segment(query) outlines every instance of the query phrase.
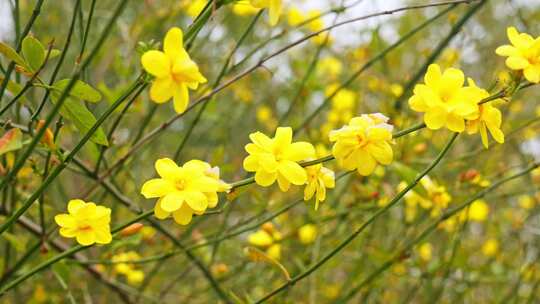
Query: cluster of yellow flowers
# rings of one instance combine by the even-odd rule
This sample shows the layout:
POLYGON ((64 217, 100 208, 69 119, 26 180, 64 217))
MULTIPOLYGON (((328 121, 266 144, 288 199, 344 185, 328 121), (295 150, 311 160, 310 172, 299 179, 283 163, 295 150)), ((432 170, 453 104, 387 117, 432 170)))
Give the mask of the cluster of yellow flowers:
POLYGON ((115 272, 124 276, 130 284, 140 284, 144 279, 144 272, 136 268, 132 261, 136 261, 142 259, 136 252, 132 251, 127 251, 129 252, 125 252, 117 254, 112 257, 112 260, 115 264, 114 268, 115 272))
POLYGON ((265 250, 267 255, 275 260, 279 260, 281 257, 281 247, 280 242, 282 238, 282 235, 276 228, 272 223, 268 222, 263 224, 261 228, 248 236, 248 243, 252 245, 260 248, 265 250))
POLYGON ((152 179, 148 181, 142 186, 141 193, 145 198, 159 198, 154 208, 155 216, 160 219, 165 219, 172 216, 177 223, 181 225, 186 225, 191 222, 193 214, 200 215, 204 213, 207 208, 214 208, 218 202, 218 192, 224 192, 229 190, 230 186, 220 179, 219 167, 212 168, 208 163, 198 160, 192 160, 186 163, 182 166, 178 166, 173 160, 166 158, 156 160, 155 168, 160 178, 152 179))
MULTIPOLYGON (((429 210, 432 217, 436 217, 440 215, 443 210, 447 208, 452 199, 451 195, 447 192, 446 187, 440 185, 436 182, 432 180, 429 176, 426 176, 420 180, 420 188, 418 191, 413 190, 409 191, 404 197, 405 203, 405 219, 408 223, 414 221, 418 212, 418 206, 424 209, 429 210)), ((407 184, 405 182, 402 182, 397 186, 399 192, 406 188, 407 184)))

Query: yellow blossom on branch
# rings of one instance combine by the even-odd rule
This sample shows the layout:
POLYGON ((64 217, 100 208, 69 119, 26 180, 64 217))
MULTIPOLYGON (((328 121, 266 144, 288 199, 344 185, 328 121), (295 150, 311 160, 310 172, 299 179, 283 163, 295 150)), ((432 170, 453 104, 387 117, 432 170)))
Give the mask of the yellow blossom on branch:
POLYGON ((307 184, 304 191, 304 200, 306 201, 310 200, 315 195, 315 210, 317 210, 320 202, 324 201, 326 198, 326 188, 335 188, 335 175, 333 171, 329 169, 324 167, 320 163, 315 165, 306 167, 307 177, 307 184))
POLYGON ((540 37, 534 38, 530 35, 525 33, 519 33, 515 27, 509 27, 507 30, 507 35, 512 45, 505 45, 501 46, 496 49, 496 54, 507 57, 506 62, 506 66, 513 70, 522 71, 527 80, 534 83, 540 83, 540 37))
POLYGON ((288 127, 278 127, 274 138, 270 138, 261 132, 256 132, 249 135, 252 142, 246 145, 245 150, 250 154, 243 161, 244 169, 249 172, 255 172, 255 181, 258 185, 266 187, 271 186, 277 179, 279 187, 283 191, 288 191, 290 184, 299 185, 304 185, 307 181, 307 172, 297 163, 315 156, 315 150, 313 145, 307 142, 292 142, 292 128, 288 127))
POLYGON ((339 165, 347 170, 357 170, 359 174, 366 176, 370 175, 375 169, 378 164, 387 165, 391 163, 393 159, 393 152, 390 143, 392 139, 392 134, 393 126, 387 123, 389 119, 378 112, 377 114, 365 114, 359 117, 352 118, 349 124, 337 130, 330 132, 329 138, 331 142, 335 142, 332 152, 339 165))
POLYGON ((424 78, 424 84, 417 84, 414 89, 414 94, 409 100, 410 107, 415 111, 420 112, 424 112, 424 121, 429 129, 436 130, 445 127, 454 132, 461 132, 465 130, 465 120, 473 120, 478 118, 479 112, 478 102, 483 98, 482 92, 471 82, 469 87, 464 87, 465 76, 461 70, 453 68, 449 68, 442 72, 438 64, 430 64, 424 78))
POLYGON ((167 219, 171 214, 176 222, 181 225, 186 225, 191 221, 193 214, 201 215, 205 212, 207 208, 214 208, 218 202, 218 197, 217 192, 225 192, 231 187, 219 179, 219 172, 218 168, 212 168, 208 163, 197 160, 192 160, 186 163, 182 166, 178 166, 172 159, 164 158, 156 161, 155 166, 160 178, 152 179, 148 181, 142 186, 141 193, 146 198, 159 198, 155 206, 154 212, 156 217, 160 219, 167 219))
POLYGON ((68 238, 75 238, 80 245, 87 246, 95 243, 102 244, 109 244, 112 240, 112 236, 110 231, 111 209, 97 205, 91 201, 87 203, 79 199, 69 201, 68 206, 68 214, 60 214, 55 216, 55 222, 61 227, 59 232, 61 236, 68 238))
POLYGON ((183 113, 187 108, 189 101, 189 94, 188 89, 197 89, 199 84, 207 82, 207 80, 199 71, 197 64, 192 60, 183 46, 183 34, 180 28, 174 27, 168 31, 165 37, 163 47, 163 51, 153 50, 145 52, 141 58, 141 62, 144 68, 147 72, 155 77, 150 90, 150 96, 151 100, 159 104, 166 102, 173 98, 174 104, 174 108, 177 113, 183 113))

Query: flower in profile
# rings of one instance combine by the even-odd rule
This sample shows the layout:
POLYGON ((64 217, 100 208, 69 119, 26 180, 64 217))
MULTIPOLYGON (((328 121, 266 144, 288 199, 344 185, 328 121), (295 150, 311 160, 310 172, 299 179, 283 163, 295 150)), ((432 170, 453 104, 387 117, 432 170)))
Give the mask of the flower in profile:
POLYGON ((112 236, 110 230, 110 221, 111 209, 96 204, 92 202, 85 202, 79 199, 69 200, 68 207, 68 214, 59 214, 55 216, 55 221, 60 227, 60 235, 67 238, 75 238, 78 243, 84 246, 91 245, 95 243, 102 244, 109 244, 112 240, 112 236))
POLYGON ((435 130, 445 127, 454 132, 461 132, 465 130, 465 120, 473 120, 477 118, 479 114, 478 103, 482 98, 478 95, 479 91, 471 86, 467 87, 463 87, 465 78, 461 70, 453 68, 449 68, 442 72, 438 64, 430 64, 424 78, 424 84, 417 84, 414 89, 414 94, 408 101, 411 108, 415 111, 425 113, 424 117, 424 121, 429 129, 435 130))
POLYGON ((127 280, 130 284, 140 284, 144 279, 144 272, 136 268, 132 262, 142 259, 136 252, 132 251, 127 251, 129 252, 125 252, 117 254, 112 257, 112 262, 115 262, 114 270, 118 273, 125 276, 127 280))
POLYGON ((392 134, 393 126, 387 123, 389 119, 380 113, 374 114, 366 114, 352 118, 348 124, 340 129, 331 131, 329 135, 330 142, 335 142, 332 152, 339 165, 347 170, 357 170, 359 174, 366 176, 370 175, 375 169, 378 164, 387 165, 391 163, 393 159, 393 152, 390 143, 392 139, 392 134))
POLYGON ((212 168, 209 164, 199 160, 192 160, 186 163, 182 166, 178 166, 172 159, 164 158, 156 161, 155 166, 160 178, 152 179, 148 181, 142 186, 141 193, 146 198, 159 198, 154 208, 155 216, 160 219, 167 219, 171 214, 176 222, 181 225, 187 225, 191 221, 193 214, 201 215, 205 212, 207 208, 214 208, 218 202, 218 197, 217 192, 224 192, 229 190, 230 186, 219 179, 219 168, 212 168))
POLYGON ((525 33, 519 33, 515 27, 509 27, 507 30, 507 35, 512 45, 505 45, 501 46, 496 49, 496 54, 507 57, 506 62, 506 66, 511 69, 521 71, 527 80, 533 83, 540 83, 540 37, 534 38, 530 35, 525 33))
POLYGON ((326 188, 335 188, 335 175, 333 171, 329 169, 324 167, 320 164, 316 164, 305 168, 307 175, 307 184, 304 191, 304 200, 306 201, 310 200, 315 195, 315 210, 317 210, 320 202, 324 201, 326 198, 326 188))
POLYGON ((269 11, 269 15, 270 25, 275 26, 278 22, 283 10, 283 5, 282 0, 251 0, 251 4, 256 8, 268 9, 269 11))
MULTIPOLYGON (((502 119, 502 115, 500 111, 489 102, 485 103, 479 104, 479 114, 478 119, 467 121, 466 129, 468 134, 480 133, 482 142, 486 149, 489 147, 487 131, 489 131, 494 139, 499 143, 504 143, 504 134, 501 129, 502 119)), ((469 79, 470 86, 477 90, 477 94, 480 98, 480 100, 489 97, 489 93, 485 90, 477 87, 473 80, 469 79)))
POLYGON ((255 181, 258 185, 266 187, 271 185, 277 180, 281 191, 287 191, 291 184, 298 185, 302 185, 306 183, 307 179, 307 172, 297 163, 315 156, 315 150, 312 144, 305 142, 292 142, 292 129, 289 127, 278 127, 275 133, 275 137, 271 138, 260 132, 256 132, 249 135, 252 142, 246 145, 245 149, 249 154, 243 161, 244 169, 249 172, 255 172, 255 181))
POLYGON ((177 113, 183 113, 186 109, 189 102, 189 94, 188 89, 197 89, 198 85, 207 81, 205 77, 200 73, 197 64, 192 60, 183 46, 183 34, 181 28, 173 27, 166 35, 164 40, 163 51, 153 50, 145 52, 141 58, 141 62, 144 68, 147 72, 155 77, 150 90, 150 99, 159 104, 169 101, 173 97, 174 108, 177 113))

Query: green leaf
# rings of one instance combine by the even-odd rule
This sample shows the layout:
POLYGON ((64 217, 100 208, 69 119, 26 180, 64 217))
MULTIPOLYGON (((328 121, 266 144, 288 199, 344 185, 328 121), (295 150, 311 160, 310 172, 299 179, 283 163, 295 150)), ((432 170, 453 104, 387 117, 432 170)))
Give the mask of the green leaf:
POLYGON ((13 49, 8 45, 4 43, 0 42, 0 53, 1 53, 7 58, 22 66, 26 66, 26 63, 24 59, 13 49))
POLYGON ((26 36, 22 42, 22 53, 26 61, 33 72, 37 71, 45 61, 45 53, 46 55, 45 49, 41 43, 38 40, 31 36, 26 36))
MULTIPOLYGON (((8 80, 7 86, 6 88, 11 94, 15 95, 19 94, 22 89, 22 86, 17 83, 10 80, 8 80)), ((26 97, 24 95, 20 97, 20 101, 22 102, 26 101, 26 97)), ((4 80, 4 77, 0 76, 0 82, 1 84, 4 80)))
MULTIPOLYGON (((82 134, 86 134, 92 127, 97 121, 95 117, 86 107, 81 101, 71 97, 68 97, 60 109, 60 114, 65 118, 73 122, 75 126, 82 134)), ((100 126, 90 138, 91 141, 99 145, 108 146, 108 141, 104 131, 100 126)), ((61 92, 54 90, 51 94, 51 99, 55 104, 61 96, 61 92)))
POLYGON ((6 132, 0 139, 0 155, 4 154, 8 152, 17 150, 23 147, 22 138, 23 136, 21 130, 17 128, 13 128, 6 132))
MULTIPOLYGON (((88 84, 78 79, 70 92, 70 96, 75 97, 82 100, 95 103, 101 101, 101 93, 88 84)), ((61 92, 66 88, 70 81, 70 79, 64 79, 56 82, 53 86, 61 92)))
POLYGON ((52 59, 59 56, 62 52, 60 50, 56 49, 52 49, 50 52, 49 57, 49 59, 52 59))

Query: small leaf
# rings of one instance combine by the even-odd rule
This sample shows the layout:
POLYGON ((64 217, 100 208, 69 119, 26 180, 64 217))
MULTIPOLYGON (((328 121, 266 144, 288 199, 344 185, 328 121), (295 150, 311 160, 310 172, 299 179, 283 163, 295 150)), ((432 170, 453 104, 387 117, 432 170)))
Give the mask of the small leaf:
POLYGON ((52 49, 50 52, 49 57, 49 59, 52 59, 59 56, 62 52, 60 50, 56 49, 52 49))
MULTIPOLYGON (((86 107, 82 102, 78 100, 71 97, 68 97, 65 101, 60 110, 60 114, 65 118, 73 122, 75 126, 82 134, 86 134, 92 127, 97 121, 95 117, 86 107)), ((108 146, 108 142, 105 133, 101 127, 99 127, 90 138, 91 141, 99 145, 108 146)), ((51 94, 51 100, 55 103, 57 102, 62 92, 54 91, 51 94)))
POLYGON ((8 45, 4 43, 0 42, 0 51, 4 56, 18 64, 24 67, 26 66, 26 63, 24 59, 13 49, 8 45))
MULTIPOLYGON (((101 93, 88 84, 82 81, 77 80, 70 92, 70 96, 78 98, 82 100, 95 103, 101 101, 101 93)), ((70 81, 70 79, 65 79, 57 81, 53 86, 61 92, 66 88, 70 81)))
POLYGON ((46 55, 45 49, 41 43, 38 40, 31 36, 26 36, 22 42, 22 53, 32 71, 35 72, 41 67, 45 60, 45 53, 46 55))
POLYGON ((17 150, 21 148, 22 148, 23 144, 22 139, 23 136, 21 130, 17 128, 13 128, 6 132, 0 139, 0 155, 4 154, 8 152, 17 150))
MULTIPOLYGON (((11 94, 15 95, 19 94, 22 89, 22 86, 17 83, 10 80, 8 80, 7 86, 6 88, 11 94)), ((20 99, 21 102, 25 102, 26 100, 26 98, 23 94, 20 99)), ((1 84, 4 80, 4 77, 0 76, 0 82, 1 84)))

